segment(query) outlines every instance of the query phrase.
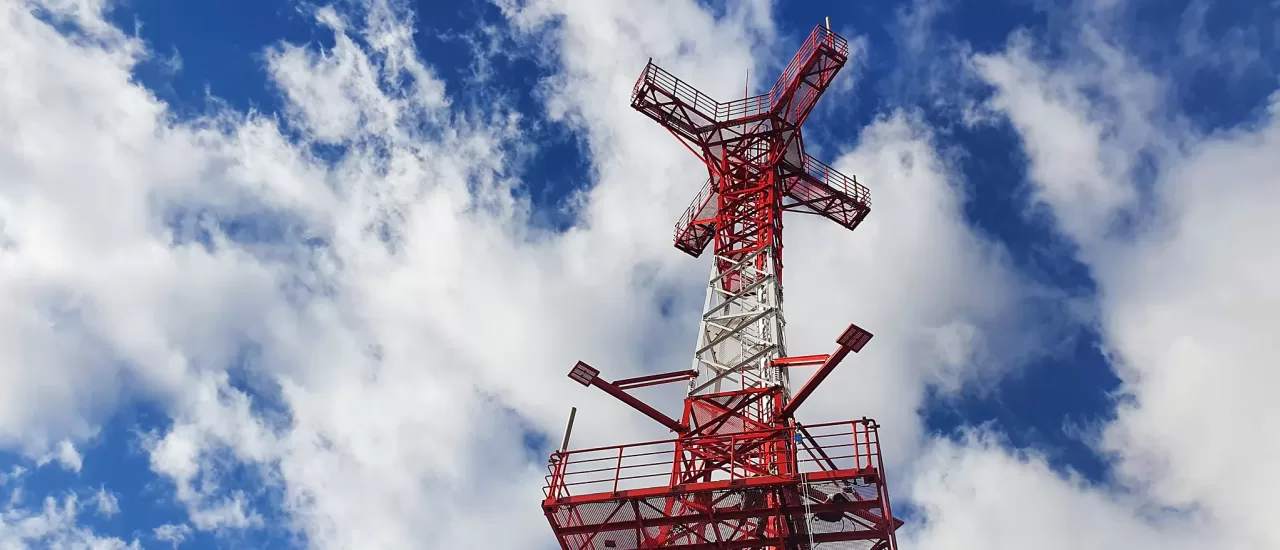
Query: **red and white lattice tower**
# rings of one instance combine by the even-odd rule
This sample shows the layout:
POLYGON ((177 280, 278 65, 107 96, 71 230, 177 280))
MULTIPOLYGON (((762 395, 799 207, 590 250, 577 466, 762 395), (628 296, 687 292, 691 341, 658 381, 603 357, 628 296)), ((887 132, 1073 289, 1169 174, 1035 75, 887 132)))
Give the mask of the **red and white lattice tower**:
POLYGON ((767 94, 720 104, 650 62, 634 88, 631 105, 666 128, 707 165, 710 177, 676 227, 675 247, 697 258, 710 244, 715 256, 692 369, 610 382, 603 380, 596 369, 580 361, 569 374, 573 380, 602 389, 675 432, 675 439, 572 451, 562 448, 551 456, 543 509, 563 550, 680 548, 688 550, 717 549, 896 549, 895 530, 903 523, 891 515, 875 421, 869 419, 805 425, 794 422, 794 412, 847 354, 861 350, 872 334, 852 324, 837 339, 838 348, 831 354, 788 356, 785 348, 782 282, 782 213, 787 210, 820 215, 852 230, 870 213, 868 189, 806 154, 799 128, 845 62, 848 49, 845 39, 818 25, 767 94), (687 380, 690 387, 680 420, 669 417, 626 392, 632 388, 687 380), (816 365, 817 369, 798 391, 791 391, 789 369, 816 365))

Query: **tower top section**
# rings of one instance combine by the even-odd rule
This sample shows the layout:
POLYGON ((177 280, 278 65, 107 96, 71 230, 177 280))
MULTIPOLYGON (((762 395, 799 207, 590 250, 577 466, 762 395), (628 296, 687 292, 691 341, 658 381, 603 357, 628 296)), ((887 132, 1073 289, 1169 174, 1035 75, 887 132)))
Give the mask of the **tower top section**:
POLYGON ((785 396, 790 394, 787 371, 775 362, 785 355, 782 309, 782 212, 795 211, 823 216, 851 230, 870 213, 870 193, 863 185, 805 153, 801 127, 847 60, 848 45, 846 40, 822 25, 816 26, 767 93, 722 104, 654 64, 650 58, 634 88, 630 105, 666 128, 706 165, 709 178, 676 225, 675 246, 696 258, 711 244, 716 256, 693 369, 700 374, 691 381, 690 394, 737 389, 781 387, 785 396))

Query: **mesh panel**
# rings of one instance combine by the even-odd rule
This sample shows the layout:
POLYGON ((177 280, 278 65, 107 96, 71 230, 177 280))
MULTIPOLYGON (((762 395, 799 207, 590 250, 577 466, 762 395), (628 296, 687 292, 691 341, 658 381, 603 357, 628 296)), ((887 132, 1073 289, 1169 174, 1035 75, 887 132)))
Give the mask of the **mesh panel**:
POLYGON ((656 497, 589 503, 559 507, 552 516, 558 528, 613 524, 612 530, 562 536, 570 550, 639 550, 647 539, 649 545, 661 539, 663 547, 710 544, 714 548, 717 542, 758 540, 773 535, 767 528, 771 519, 786 526, 791 535, 789 549, 802 550, 872 550, 888 533, 879 507, 858 511, 815 513, 813 518, 807 518, 803 506, 807 503, 812 506, 837 500, 878 502, 878 487, 873 484, 857 484, 852 479, 804 484, 799 482, 770 488, 744 488, 656 497), (871 540, 829 540, 811 548, 809 541, 810 531, 814 537, 860 532, 871 540), (786 515, 768 503, 779 502, 794 511, 786 515), (734 513, 747 517, 731 517, 734 513))
MULTIPOLYGON (((725 395, 703 396, 691 402, 691 412, 692 424, 695 429, 710 423, 728 410, 732 410, 740 405, 744 400, 757 397, 753 394, 734 393, 725 395)), ((728 435, 747 431, 747 424, 741 416, 735 414, 726 419, 721 419, 722 424, 710 432, 703 434, 708 436, 719 435, 728 435)))
MULTIPOLYGON (((802 544, 797 547, 809 550, 808 537, 810 532, 816 537, 824 534, 875 531, 884 528, 876 525, 875 519, 882 516, 882 512, 878 506, 869 510, 869 515, 850 512, 839 514, 814 514, 813 518, 806 519, 803 514, 793 518, 794 529, 801 535, 802 544)), ((878 489, 875 485, 867 484, 860 485, 848 480, 816 482, 807 484, 807 493, 805 483, 793 488, 794 494, 789 501, 803 504, 806 500, 812 505, 827 502, 839 495, 850 501, 876 501, 878 497, 878 489)), ((881 541, 877 538, 870 540, 856 540, 823 542, 818 545, 819 550, 837 549, 842 550, 869 550, 881 541)))
POLYGON ((718 410, 710 404, 702 401, 693 401, 691 404, 691 414, 694 428, 700 427, 708 423, 719 414, 718 410))

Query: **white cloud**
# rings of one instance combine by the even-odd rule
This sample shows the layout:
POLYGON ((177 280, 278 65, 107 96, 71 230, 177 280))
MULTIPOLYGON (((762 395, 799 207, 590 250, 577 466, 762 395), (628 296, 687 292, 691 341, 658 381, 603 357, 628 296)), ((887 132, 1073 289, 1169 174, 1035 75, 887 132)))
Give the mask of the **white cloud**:
POLYGON ((64 440, 58 444, 56 459, 65 469, 79 473, 83 463, 83 459, 70 440, 64 440))
POLYGON ((84 506, 73 493, 60 500, 50 495, 43 500, 41 508, 34 510, 20 506, 12 500, 0 509, 0 547, 9 550, 24 550, 38 548, 53 550, 141 550, 137 539, 127 543, 117 537, 103 537, 96 534, 92 529, 78 525, 77 516, 84 506))
POLYGON ((14 465, 7 474, 0 474, 0 485, 7 485, 11 482, 22 478, 27 472, 27 470, 20 466, 14 465))
POLYGON ((958 443, 937 441, 917 465, 917 474, 905 488, 921 508, 929 523, 906 532, 899 542, 903 548, 983 548, 999 550, 1033 547, 1049 550, 1081 548, 1201 548, 1212 545, 1204 524, 1192 518, 1143 511, 1131 494, 1094 487, 1077 477, 1059 473, 1050 468, 1042 457, 1029 452, 1011 452, 990 436, 977 431, 958 443))
POLYGON ((105 489, 105 487, 100 487, 98 491, 93 498, 96 505, 97 514, 107 517, 111 517, 120 513, 119 501, 115 494, 105 489))
MULTIPOLYGON (((897 473, 914 458, 923 433, 916 413, 928 385, 950 393, 967 386, 978 391, 1026 359, 1055 322, 1051 304, 1044 304, 1043 321, 1022 318, 1021 310, 1038 299, 1038 293, 1009 270, 1002 250, 973 233, 959 215, 965 199, 963 184, 944 156, 936 152, 932 134, 918 117, 898 113, 881 119, 864 129, 857 148, 833 164, 872 186, 872 214, 852 235, 821 218, 797 217, 788 222, 786 241, 787 266, 800 266, 787 274, 788 342, 791 354, 829 353, 839 332, 850 322, 872 331, 875 338, 861 353, 851 356, 824 384, 800 416, 802 421, 834 420, 869 415, 885 426, 887 460, 897 473)), ((796 374, 808 377, 811 368, 796 374)))
POLYGON ((1098 327, 1121 384, 1116 418, 1101 428, 1095 444, 1113 460, 1116 480, 1106 489, 1059 476, 1035 456, 1014 456, 986 440, 936 446, 911 492, 925 507, 931 520, 917 539, 922 547, 1020 548, 1034 546, 1275 548, 1280 542, 1274 519, 1279 509, 1270 497, 1280 485, 1280 478, 1270 466, 1280 460, 1280 446, 1266 429, 1280 422, 1280 409, 1267 391, 1280 381, 1272 365, 1277 352, 1280 265, 1272 251, 1280 226, 1269 205, 1279 204, 1280 94, 1262 120, 1212 135, 1200 135, 1172 115, 1167 90, 1175 84, 1147 71, 1123 48, 1123 28, 1106 10, 1079 15, 1080 39, 1060 45, 1070 54, 1065 61, 1049 60, 1028 35, 1014 35, 1005 51, 975 58, 975 69, 996 89, 991 106, 1012 121, 1030 158, 1030 179, 1038 206, 1052 211, 1059 230, 1076 243, 1098 286, 1098 327), (1155 165, 1153 178, 1138 168, 1145 156, 1155 165))
MULTIPOLYGON (((1248 71, 1263 67, 1270 69, 1271 58, 1263 55, 1262 46, 1263 36, 1275 29, 1266 29, 1264 25, 1275 23, 1258 17, 1268 10, 1260 5, 1251 6, 1255 17, 1239 18, 1217 38, 1210 33, 1207 24, 1210 12, 1216 7, 1211 3, 1201 0, 1197 0, 1190 3, 1183 12, 1177 42, 1181 53, 1180 60, 1184 62, 1181 71, 1197 70, 1206 68, 1220 69, 1225 76, 1236 79, 1248 71)), ((1222 19, 1224 6, 1217 6, 1217 19, 1222 19)), ((1276 9, 1273 3, 1271 10, 1276 9)))
POLYGON ((1102 321, 1128 397, 1119 409, 1119 418, 1105 433, 1105 447, 1121 457, 1120 473, 1132 482, 1147 488, 1156 502, 1181 508, 1200 508, 1220 526, 1230 526, 1228 538, 1242 547, 1276 547, 1280 541, 1273 519, 1280 508, 1268 496, 1280 486, 1280 476, 1269 466, 1280 461, 1280 441, 1250 428, 1280 424, 1280 407, 1265 389, 1280 384, 1272 359, 1280 348, 1273 336, 1280 328, 1279 264, 1270 235, 1280 234, 1280 224, 1266 205, 1280 203, 1280 161, 1274 153, 1280 144, 1280 99, 1277 95, 1261 128, 1199 139, 1184 157, 1168 159, 1155 199, 1163 218, 1147 233, 1133 241, 1116 244, 1096 266, 1106 297, 1102 304, 1102 321))
POLYGON ((158 540, 171 543, 173 548, 177 548, 192 534, 192 530, 190 526, 185 524, 165 524, 153 529, 153 535, 158 540))
POLYGON ((80 471, 83 463, 83 459, 70 440, 64 439, 57 444, 55 449, 50 453, 39 458, 36 462, 38 466, 43 466, 51 462, 56 461, 63 468, 69 471, 76 472, 80 471))
POLYGON ((998 55, 976 55, 973 61, 979 74, 998 89, 991 106, 1004 113, 1019 113, 1009 119, 1022 137, 1028 154, 1035 160, 1029 165, 1037 201, 1053 206, 1052 211, 1065 233, 1088 244, 1106 238, 1113 230, 1119 215, 1136 205, 1139 190, 1125 182, 1136 175, 1137 155, 1147 148, 1166 145, 1153 130, 1161 89, 1158 80, 1134 67, 1134 61, 1107 40, 1095 26, 1085 26, 1073 60, 1082 58, 1093 61, 1085 66, 1070 66, 1057 70, 1040 66, 1034 59, 1034 41, 1022 31, 1012 36, 1007 50, 998 55), (1089 96, 1096 89, 1101 98, 1089 96))

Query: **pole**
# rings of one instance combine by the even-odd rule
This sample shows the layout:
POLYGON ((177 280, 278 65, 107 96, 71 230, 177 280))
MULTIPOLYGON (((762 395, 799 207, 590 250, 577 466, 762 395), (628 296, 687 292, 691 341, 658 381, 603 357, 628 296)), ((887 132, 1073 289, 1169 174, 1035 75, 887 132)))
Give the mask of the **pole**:
POLYGON ((567 451, 571 433, 573 426, 576 413, 576 407, 571 407, 571 411, 569 417, 565 432, 560 450, 561 454, 567 451))

